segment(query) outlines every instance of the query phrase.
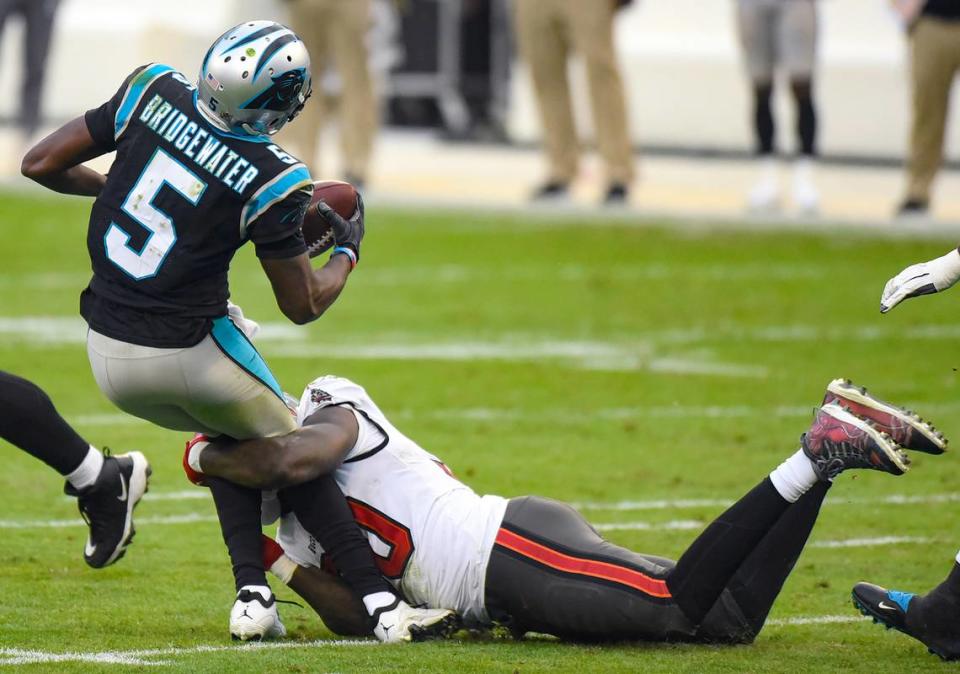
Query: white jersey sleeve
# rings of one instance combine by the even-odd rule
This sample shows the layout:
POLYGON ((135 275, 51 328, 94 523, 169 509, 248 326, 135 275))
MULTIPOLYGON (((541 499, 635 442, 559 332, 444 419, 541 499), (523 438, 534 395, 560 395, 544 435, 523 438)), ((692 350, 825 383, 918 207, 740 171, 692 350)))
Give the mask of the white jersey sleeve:
POLYGON ((300 400, 297 412, 297 425, 303 425, 306 420, 318 410, 332 406, 341 406, 352 410, 358 421, 358 438, 356 444, 347 454, 345 461, 355 461, 372 455, 381 450, 388 442, 387 436, 383 428, 371 418, 370 411, 382 418, 382 414, 363 388, 349 380, 333 376, 325 376, 316 379, 308 385, 300 400))
MULTIPOLYGON (((496 496, 480 496, 454 478, 445 464, 398 431, 387 419, 361 386, 337 377, 322 377, 309 384, 300 401, 297 418, 301 424, 320 408, 337 405, 353 409, 360 428, 357 442, 335 476, 360 526, 365 530, 382 571, 413 604, 457 610, 468 623, 484 623, 489 620, 484 607, 485 576, 489 557, 506 508, 506 500, 496 496)), ((282 519, 278 539, 289 557, 303 566, 321 566, 323 550, 290 514, 282 519)))

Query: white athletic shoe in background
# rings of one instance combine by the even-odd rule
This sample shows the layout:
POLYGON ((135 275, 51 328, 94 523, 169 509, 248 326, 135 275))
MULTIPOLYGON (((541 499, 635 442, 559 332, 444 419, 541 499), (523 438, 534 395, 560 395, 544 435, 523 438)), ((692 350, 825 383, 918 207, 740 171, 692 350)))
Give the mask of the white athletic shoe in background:
POLYGON ((777 160, 772 158, 764 158, 759 161, 760 166, 759 177, 748 193, 748 208, 751 212, 766 213, 778 211, 780 207, 780 191, 779 168, 777 160))
POLYGON ((275 597, 269 587, 248 585, 242 587, 238 593, 237 598, 230 615, 230 632, 233 639, 238 640, 261 640, 286 636, 286 630, 281 620, 277 610, 275 597))
POLYGON ((385 643, 398 643, 444 637, 453 632, 460 624, 454 611, 442 609, 415 608, 398 598, 394 604, 376 613, 373 618, 378 621, 373 631, 378 640, 385 643))
POLYGON ((815 168, 813 160, 809 158, 801 158, 796 161, 793 168, 793 198, 794 206, 800 215, 815 215, 819 212, 820 199, 814 178, 815 168))

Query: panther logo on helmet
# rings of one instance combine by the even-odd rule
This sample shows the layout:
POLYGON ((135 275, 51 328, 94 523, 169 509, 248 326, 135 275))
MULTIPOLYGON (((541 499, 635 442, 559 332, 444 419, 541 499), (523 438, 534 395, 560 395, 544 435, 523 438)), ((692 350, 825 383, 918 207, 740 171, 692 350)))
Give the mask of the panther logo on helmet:
POLYGON ((243 109, 287 110, 297 98, 302 91, 305 80, 303 69, 298 69, 285 72, 278 76, 272 78, 272 85, 242 106, 243 109))

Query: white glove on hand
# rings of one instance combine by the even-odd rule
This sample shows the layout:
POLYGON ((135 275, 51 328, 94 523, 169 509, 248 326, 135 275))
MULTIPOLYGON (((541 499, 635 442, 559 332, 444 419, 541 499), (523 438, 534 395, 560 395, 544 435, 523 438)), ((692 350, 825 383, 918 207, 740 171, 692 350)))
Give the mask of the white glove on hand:
POLYGON ((945 255, 930 261, 909 266, 887 282, 882 293, 880 309, 882 314, 887 312, 905 299, 940 292, 953 286, 960 278, 960 253, 956 248, 945 255))
POLYGON ((228 300, 227 306, 228 310, 228 315, 239 329, 243 332, 248 339, 252 341, 261 329, 258 323, 245 317, 241 308, 228 300))

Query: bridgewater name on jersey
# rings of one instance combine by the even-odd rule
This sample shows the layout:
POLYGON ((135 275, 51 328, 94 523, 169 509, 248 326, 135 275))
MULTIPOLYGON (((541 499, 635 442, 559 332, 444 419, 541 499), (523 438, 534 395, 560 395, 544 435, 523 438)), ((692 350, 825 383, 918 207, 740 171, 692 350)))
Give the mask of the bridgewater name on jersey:
MULTIPOLYGON (((310 382, 299 403, 298 424, 322 407, 337 405, 353 409, 359 424, 358 440, 335 475, 359 525, 367 534, 381 570, 412 604, 456 610, 467 624, 489 624, 489 617, 484 607, 485 579, 489 557, 506 509, 507 500, 497 496, 481 496, 454 478, 443 463, 394 428, 361 386, 343 378, 328 376, 310 382)), ((290 512, 282 517, 277 538, 289 557, 302 566, 323 567, 323 549, 290 512)))
POLYGON ((162 348, 192 347, 207 335, 214 319, 225 315, 229 295, 227 273, 236 250, 251 239, 260 258, 289 258, 305 252, 300 225, 313 188, 308 168, 264 136, 229 133, 216 126, 198 108, 196 87, 182 75, 164 64, 150 64, 134 71, 110 100, 84 115, 92 139, 105 151, 117 150, 104 189, 92 205, 87 240, 94 276, 81 297, 81 312, 93 330, 120 341, 162 348))

